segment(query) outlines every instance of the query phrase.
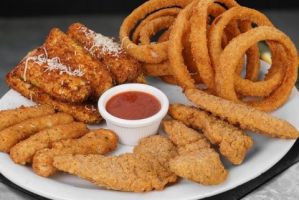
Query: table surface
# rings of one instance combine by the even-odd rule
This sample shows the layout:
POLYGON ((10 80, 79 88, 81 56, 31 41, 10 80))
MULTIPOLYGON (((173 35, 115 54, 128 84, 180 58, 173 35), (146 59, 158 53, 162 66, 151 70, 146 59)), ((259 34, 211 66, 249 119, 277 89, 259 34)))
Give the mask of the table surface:
MULTIPOLYGON (((91 15, 86 16, 64 16, 17 18, 0 18, 0 96, 3 96, 9 89, 5 83, 5 75, 25 56, 27 52, 41 45, 52 27, 57 27, 65 30, 72 22, 81 22, 96 31, 106 35, 117 37, 119 27, 124 17, 125 16, 109 15, 91 15)), ((284 199, 294 200, 299 198, 299 164, 296 164, 284 172, 242 199, 248 200, 271 199, 275 200, 284 199)), ((299 10, 275 10, 263 12, 271 19, 275 26, 276 26, 290 36, 298 48, 299 46, 299 39, 296 34, 299 32, 299 28, 296 19, 299 19, 299 10)), ((0 200, 20 200, 31 199, 31 198, 18 191, 14 190, 0 182, 0 200)), ((296 86, 299 87, 299 83, 297 82, 296 86)))

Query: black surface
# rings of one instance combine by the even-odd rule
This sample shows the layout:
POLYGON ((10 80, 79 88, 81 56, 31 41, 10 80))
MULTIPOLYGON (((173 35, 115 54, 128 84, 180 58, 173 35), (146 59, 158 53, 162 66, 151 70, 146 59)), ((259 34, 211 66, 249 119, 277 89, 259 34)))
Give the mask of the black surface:
MULTIPOLYGON (((52 0, 10 0, 2 0, 0 8, 0 16, 12 17, 13 16, 28 16, 47 15, 51 15, 86 14, 112 14, 127 13, 147 0, 111 0, 107 1, 101 0, 87 0, 83 1, 75 0, 70 1, 52 0)), ((237 0, 240 4, 249 7, 261 9, 286 8, 290 9, 299 8, 299 1, 293 0, 283 0, 285 1, 277 0, 254 0, 237 0)))
MULTIPOLYGON (((284 171, 299 161, 299 140, 297 140, 293 147, 290 150, 280 161, 269 170, 263 174, 256 178, 244 184, 233 189, 218 195, 211 197, 203 199, 204 200, 237 200, 249 194, 256 189, 284 171)), ((16 192, 21 192, 25 195, 30 197, 34 200, 48 200, 48 199, 35 194, 28 191, 16 185, 7 179, 2 175, 0 173, 0 178, 1 182, 16 190, 16 192)))

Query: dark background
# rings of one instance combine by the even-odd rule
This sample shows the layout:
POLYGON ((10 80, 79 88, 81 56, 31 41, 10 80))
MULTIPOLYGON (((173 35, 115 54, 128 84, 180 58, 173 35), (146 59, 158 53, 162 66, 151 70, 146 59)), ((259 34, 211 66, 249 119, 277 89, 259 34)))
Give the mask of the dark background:
MULTIPOLYGON (((59 0, 1 0, 0 9, 0 16, 10 17, 11 16, 27 16, 48 15, 52 15, 83 14, 116 14, 127 13, 137 6, 146 1, 147 0, 85 0, 81 1, 71 0, 67 1, 59 0)), ((246 6, 259 9, 295 9, 299 7, 299 1, 295 0, 238 0, 239 4, 246 6)))
MULTIPOLYGON (((65 31, 69 25, 75 22, 80 22, 94 30, 108 36, 118 37, 119 28, 124 18, 135 8, 147 0, 63 0, 0 0, 0 97, 5 94, 8 88, 5 82, 5 76, 28 52, 42 44, 52 27, 57 27, 65 31)), ((237 0, 239 4, 260 10, 268 16, 275 26, 287 34, 294 42, 297 47, 299 47, 299 40, 298 36, 299 30, 298 22, 299 18, 299 0, 237 0)))

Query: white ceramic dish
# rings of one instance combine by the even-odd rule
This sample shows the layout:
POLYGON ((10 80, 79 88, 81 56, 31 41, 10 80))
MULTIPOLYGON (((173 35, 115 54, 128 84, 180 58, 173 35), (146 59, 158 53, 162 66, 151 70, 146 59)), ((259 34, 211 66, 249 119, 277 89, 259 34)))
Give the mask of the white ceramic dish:
MULTIPOLYGON (((254 146, 247 156, 243 164, 239 166, 233 166, 225 162, 226 167, 229 169, 229 177, 223 184, 215 186, 203 186, 186 180, 182 180, 178 183, 168 187, 162 191, 156 191, 145 193, 134 193, 113 191, 100 188, 86 181, 71 175, 61 173, 49 178, 40 177, 34 174, 30 167, 26 167, 14 164, 6 153, 0 153, 0 172, 7 178, 19 186, 27 190, 37 194, 51 199, 66 200, 94 200, 98 199, 121 200, 149 200, 168 199, 177 200, 198 199, 215 195, 221 193, 238 186, 260 175, 269 169, 285 155, 294 144, 295 140, 284 140, 268 138, 257 134, 249 133, 254 138, 254 146)), ((280 109, 272 114, 287 120, 299 129, 299 93, 295 88, 288 102, 280 109)), ((156 79, 150 79, 149 83, 163 91, 167 96, 171 103, 176 102, 190 104, 181 92, 180 88, 166 84, 156 79)), ((32 102, 24 98, 16 92, 11 90, 0 100, 0 109, 14 108, 21 105, 31 105, 32 102)), ((112 154, 119 154, 125 152, 131 151, 132 147, 120 145, 117 150, 112 154)), ((100 126, 105 128, 105 123, 100 126)), ((92 128, 99 127, 94 125, 92 128)))
POLYGON ((164 118, 168 111, 169 105, 169 101, 165 94, 160 90, 156 88, 149 85, 141 84, 137 84, 132 83, 128 84, 125 84, 114 87, 106 91, 100 98, 98 102, 98 108, 101 115, 106 121, 107 127, 112 130, 118 135, 120 143, 126 145, 137 145, 139 140, 145 137, 156 134, 159 128, 162 119, 164 118), (160 102, 161 108, 157 113, 150 117, 144 119, 136 120, 127 120, 116 117, 107 112, 106 107, 107 102, 114 96, 121 93, 130 91, 135 91, 144 92, 153 95, 160 102))

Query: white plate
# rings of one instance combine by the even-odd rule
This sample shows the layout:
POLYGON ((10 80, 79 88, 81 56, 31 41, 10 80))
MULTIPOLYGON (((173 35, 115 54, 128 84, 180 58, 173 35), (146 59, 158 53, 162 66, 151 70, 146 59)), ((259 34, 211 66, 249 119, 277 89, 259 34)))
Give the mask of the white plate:
MULTIPOLYGON (((113 191, 99 188, 88 182, 77 177, 61 173, 49 178, 40 177, 34 174, 30 167, 26 167, 14 164, 6 153, 0 153, 0 172, 7 178, 19 186, 27 190, 37 194, 51 199, 68 200, 91 200, 100 199, 121 200, 134 199, 138 200, 143 199, 171 199, 175 200, 198 199, 215 195, 236 187, 260 175, 269 169, 283 157, 294 144, 295 140, 285 140, 268 138, 260 135, 249 133, 254 138, 254 146, 247 156, 243 164, 239 166, 233 166, 225 162, 225 164, 229 170, 229 177, 223 184, 215 186, 206 187, 186 180, 182 180, 178 183, 168 187, 162 191, 156 191, 144 193, 134 193, 113 191)), ((299 111, 298 107, 299 101, 299 95, 298 90, 294 89, 288 103, 272 114, 289 121, 299 129, 299 111)), ((182 93, 180 88, 163 83, 157 79, 150 79, 150 84, 159 88, 166 93, 171 103, 176 102, 190 104, 182 93)), ((14 108, 21 105, 32 105, 33 103, 11 89, 0 101, 0 109, 5 109, 14 108)), ((113 154, 117 154, 131 150, 130 147, 119 145, 118 150, 113 154)))

